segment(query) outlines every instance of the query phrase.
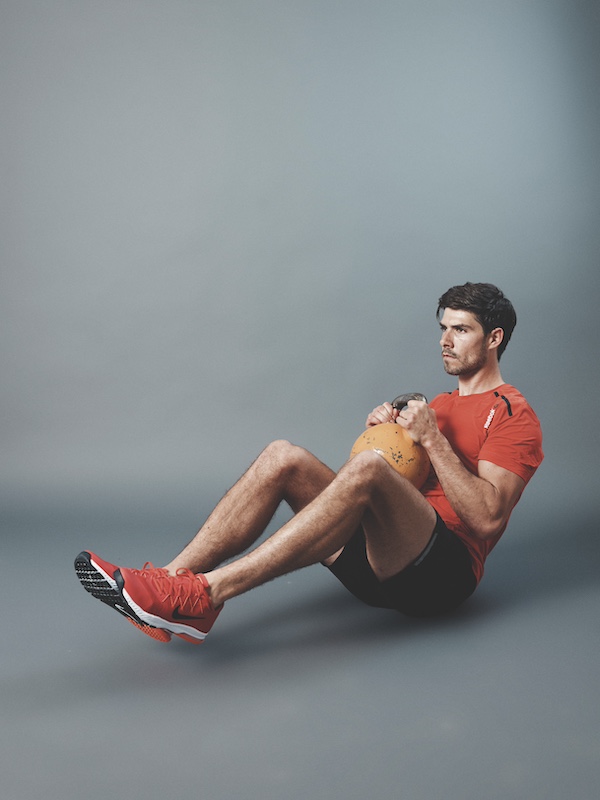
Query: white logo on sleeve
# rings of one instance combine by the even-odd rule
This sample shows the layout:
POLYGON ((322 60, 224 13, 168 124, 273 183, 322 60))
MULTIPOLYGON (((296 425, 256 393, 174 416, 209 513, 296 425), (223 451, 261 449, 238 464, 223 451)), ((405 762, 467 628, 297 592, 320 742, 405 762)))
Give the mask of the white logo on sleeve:
POLYGON ((492 421, 495 414, 496 408, 497 407, 493 407, 490 411, 484 426, 484 428, 486 431, 489 427, 492 421))

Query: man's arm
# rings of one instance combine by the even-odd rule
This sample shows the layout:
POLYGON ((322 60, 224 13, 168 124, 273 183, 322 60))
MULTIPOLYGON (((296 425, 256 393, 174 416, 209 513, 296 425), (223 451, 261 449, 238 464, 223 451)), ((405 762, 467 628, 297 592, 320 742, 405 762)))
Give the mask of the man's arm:
POLYGON ((524 481, 517 475, 488 461, 479 461, 477 476, 467 470, 437 426, 435 411, 425 403, 418 401, 410 401, 408 407, 399 414, 395 421, 408 431, 413 439, 425 448, 449 503, 457 514, 478 538, 485 540, 494 537, 502 530, 525 485, 524 481))

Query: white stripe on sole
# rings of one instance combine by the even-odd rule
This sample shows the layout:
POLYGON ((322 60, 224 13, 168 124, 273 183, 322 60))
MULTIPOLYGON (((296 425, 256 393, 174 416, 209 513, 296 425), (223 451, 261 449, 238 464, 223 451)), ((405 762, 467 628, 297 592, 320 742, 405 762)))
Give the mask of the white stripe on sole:
POLYGON ((207 634, 196 629, 190 626, 176 623, 151 614, 142 609, 129 595, 125 587, 122 588, 122 595, 140 619, 150 626, 163 629, 175 634, 185 634, 201 641, 205 639, 207 634))
POLYGON ((117 583, 112 576, 107 573, 90 557, 90 562, 96 571, 100 573, 109 584, 112 590, 118 591, 117 583))

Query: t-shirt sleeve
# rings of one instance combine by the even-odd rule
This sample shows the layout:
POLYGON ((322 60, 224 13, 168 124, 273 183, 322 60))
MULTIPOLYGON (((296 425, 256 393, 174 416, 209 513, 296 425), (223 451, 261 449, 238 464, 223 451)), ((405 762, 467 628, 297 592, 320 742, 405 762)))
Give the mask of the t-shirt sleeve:
POLYGON ((479 460, 488 461, 516 474, 528 483, 543 459, 541 426, 537 417, 531 408, 525 403, 509 408, 503 403, 498 409, 489 427, 487 436, 479 453, 479 460))

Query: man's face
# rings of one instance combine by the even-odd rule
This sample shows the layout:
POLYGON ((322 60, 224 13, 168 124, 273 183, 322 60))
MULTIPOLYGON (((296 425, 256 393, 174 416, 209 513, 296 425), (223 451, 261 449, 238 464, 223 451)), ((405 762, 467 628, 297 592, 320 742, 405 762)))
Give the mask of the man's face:
POLYGON ((446 308, 440 321, 442 357, 445 371, 449 374, 466 376, 474 374, 483 368, 488 362, 490 351, 488 347, 488 339, 485 335, 481 324, 471 312, 446 308))

